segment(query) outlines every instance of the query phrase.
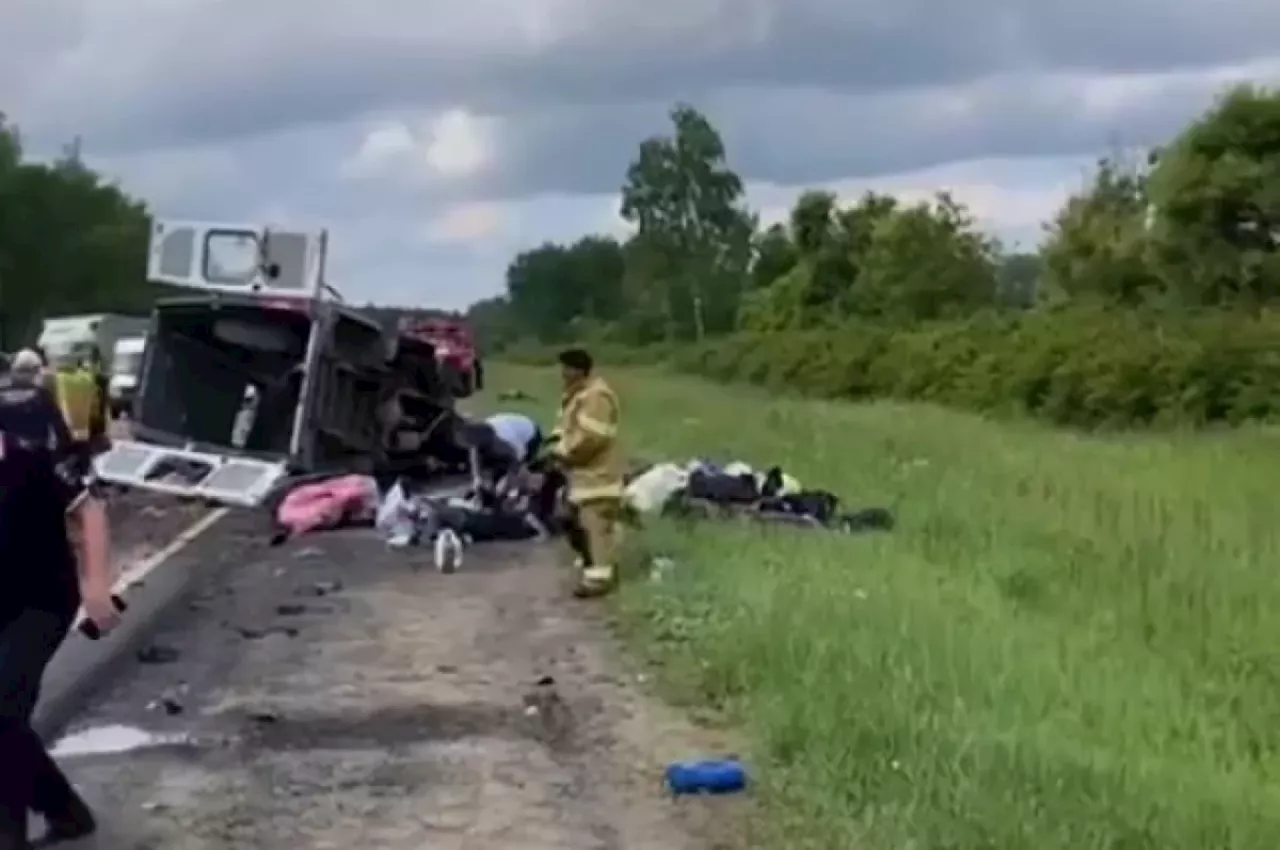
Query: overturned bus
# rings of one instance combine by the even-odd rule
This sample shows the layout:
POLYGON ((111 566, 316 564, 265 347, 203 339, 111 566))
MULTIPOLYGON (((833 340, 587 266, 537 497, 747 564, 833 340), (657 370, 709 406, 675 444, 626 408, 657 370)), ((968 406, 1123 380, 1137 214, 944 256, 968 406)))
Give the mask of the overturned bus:
POLYGON ((414 435, 409 463, 428 463, 431 431, 452 410, 453 398, 441 376, 433 348, 419 340, 408 339, 344 304, 339 293, 325 281, 327 232, 308 233, 201 222, 155 221, 152 227, 148 263, 149 280, 181 288, 188 294, 161 299, 155 305, 132 410, 130 439, 118 441, 96 461, 97 476, 109 483, 247 507, 262 505, 285 481, 298 475, 372 471, 397 459, 397 443, 407 431, 414 435))

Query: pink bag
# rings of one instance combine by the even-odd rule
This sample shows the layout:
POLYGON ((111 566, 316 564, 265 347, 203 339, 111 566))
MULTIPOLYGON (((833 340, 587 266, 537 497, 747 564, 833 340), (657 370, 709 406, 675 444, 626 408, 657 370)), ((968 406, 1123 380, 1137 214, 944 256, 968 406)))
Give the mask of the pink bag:
POLYGON ((276 512, 276 522, 292 536, 319 530, 332 529, 355 523, 369 521, 377 510, 378 496, 376 484, 371 477, 359 475, 349 475, 314 483, 301 485, 287 494, 276 512))

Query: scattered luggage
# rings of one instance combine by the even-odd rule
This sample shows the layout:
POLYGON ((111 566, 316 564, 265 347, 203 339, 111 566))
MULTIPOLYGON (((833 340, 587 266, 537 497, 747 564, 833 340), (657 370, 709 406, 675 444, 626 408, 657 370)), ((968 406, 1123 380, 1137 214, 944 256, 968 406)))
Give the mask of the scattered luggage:
POLYGON ((695 459, 685 464, 663 463, 649 467, 628 482, 624 495, 628 507, 637 514, 663 515, 690 520, 742 518, 763 522, 840 531, 847 533, 893 529, 893 514, 887 508, 870 508, 842 514, 840 498, 827 490, 803 488, 798 480, 777 466, 761 472, 740 461, 721 466, 704 459, 695 459))

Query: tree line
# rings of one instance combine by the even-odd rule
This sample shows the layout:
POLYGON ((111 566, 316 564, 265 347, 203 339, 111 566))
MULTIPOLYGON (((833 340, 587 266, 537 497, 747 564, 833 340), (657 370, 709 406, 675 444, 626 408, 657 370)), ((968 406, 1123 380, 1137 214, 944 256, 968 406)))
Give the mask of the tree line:
POLYGON ((658 358, 719 378, 743 379, 835 397, 887 396, 931 400, 985 410, 1027 412, 1072 425, 1196 424, 1270 417, 1279 413, 1280 318, 1280 92, 1247 84, 1225 91, 1208 110, 1158 150, 1102 158, 1088 181, 1045 226, 1043 241, 1035 253, 1011 253, 981 230, 968 208, 943 191, 927 202, 907 203, 877 192, 846 200, 820 189, 801 193, 785 222, 761 227, 713 123, 689 105, 673 108, 669 132, 643 141, 623 180, 621 213, 633 230, 627 239, 592 234, 570 244, 545 244, 515 256, 507 269, 505 294, 474 305, 471 318, 492 347, 518 349, 585 339, 619 357, 658 358))
POLYGON ((19 130, 0 113, 0 350, 8 350, 33 341, 41 319, 48 315, 148 310, 155 294, 145 279, 149 218, 146 206, 84 165, 76 141, 66 146, 61 156, 52 161, 38 161, 24 155, 19 130))

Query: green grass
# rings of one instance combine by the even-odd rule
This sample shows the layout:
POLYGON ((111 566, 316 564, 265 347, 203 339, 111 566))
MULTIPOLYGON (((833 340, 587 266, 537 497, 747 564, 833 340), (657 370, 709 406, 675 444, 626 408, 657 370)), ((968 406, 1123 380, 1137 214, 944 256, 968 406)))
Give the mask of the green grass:
MULTIPOLYGON (((669 580, 629 584, 617 604, 671 680, 741 723, 761 785, 760 799, 781 848, 1112 850, 1280 849, 1280 481, 1280 437, 1264 429, 1213 436, 1088 438, 1021 424, 1000 424, 933 407, 792 400, 644 371, 607 372, 623 401, 625 438, 632 453, 652 460, 700 456, 782 465, 810 485, 834 490, 851 506, 892 505, 901 524, 892 534, 854 537, 705 523, 686 530, 660 524, 644 531, 644 543, 678 562, 669 580)), ((539 400, 519 407, 551 418, 558 398, 554 371, 498 366, 490 378, 495 390, 521 387, 539 400)))

